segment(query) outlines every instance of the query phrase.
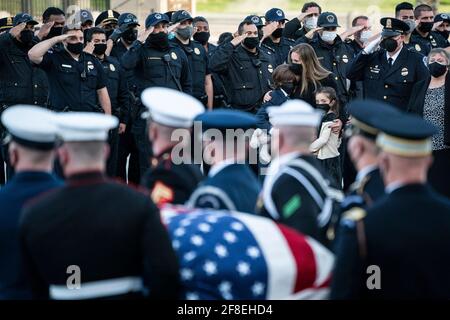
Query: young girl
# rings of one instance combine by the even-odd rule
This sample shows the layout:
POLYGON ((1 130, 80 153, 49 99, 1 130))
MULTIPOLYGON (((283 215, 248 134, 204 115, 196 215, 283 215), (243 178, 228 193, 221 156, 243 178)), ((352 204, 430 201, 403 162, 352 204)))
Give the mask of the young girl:
POLYGON ((325 114, 322 119, 319 137, 311 144, 310 148, 311 152, 315 153, 322 164, 324 169, 331 177, 338 186, 342 186, 342 175, 339 156, 340 156, 338 149, 341 143, 341 140, 338 134, 332 132, 331 127, 334 120, 338 119, 339 115, 339 104, 336 92, 332 87, 322 87, 316 91, 315 96, 317 107, 323 110, 325 114))

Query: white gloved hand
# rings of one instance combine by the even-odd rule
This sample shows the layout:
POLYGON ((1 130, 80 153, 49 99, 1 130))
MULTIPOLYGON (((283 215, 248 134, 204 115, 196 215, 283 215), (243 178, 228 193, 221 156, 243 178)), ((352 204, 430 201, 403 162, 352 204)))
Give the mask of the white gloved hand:
POLYGON ((373 41, 367 44, 367 45, 363 50, 366 54, 370 54, 374 52, 378 47, 381 41, 382 37, 381 36, 379 37, 373 41))

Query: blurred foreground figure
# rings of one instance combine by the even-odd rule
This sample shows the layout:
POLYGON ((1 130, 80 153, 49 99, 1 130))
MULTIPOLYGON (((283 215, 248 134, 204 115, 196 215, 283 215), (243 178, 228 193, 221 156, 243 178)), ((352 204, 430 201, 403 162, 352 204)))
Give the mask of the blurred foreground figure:
POLYGON ((11 138, 9 146, 10 162, 16 173, 4 188, 0 188, 0 300, 11 299, 31 299, 31 291, 26 279, 22 263, 20 259, 19 232, 19 221, 21 209, 27 201, 44 192, 63 184, 51 174, 55 153, 55 148, 57 137, 57 128, 53 121, 53 113, 40 107, 21 105, 9 107, 2 115, 2 122, 11 138))
POLYGON ((162 209, 162 216, 167 226, 180 263, 180 273, 182 285, 182 299, 195 300, 201 299, 214 300, 259 300, 290 299, 324 299, 328 296, 332 265, 334 261, 333 254, 316 241, 289 228, 278 224, 269 219, 243 213, 206 209, 189 211, 182 209, 167 207, 162 209))
POLYGON ((376 127, 380 129, 377 139, 377 144, 382 150, 378 160, 386 188, 387 195, 378 201, 366 211, 357 207, 347 212, 343 217, 337 248, 337 264, 333 274, 332 299, 356 299, 360 298, 383 299, 450 299, 450 277, 448 271, 450 267, 450 200, 439 195, 427 185, 427 172, 432 162, 431 137, 436 131, 435 127, 418 117, 403 114, 399 116, 378 117, 376 127))
POLYGON ((160 299, 174 298, 178 296, 178 266, 176 257, 171 247, 168 235, 161 223, 157 208, 147 196, 118 183, 108 181, 105 176, 108 147, 106 142, 109 130, 118 126, 118 119, 112 116, 89 113, 65 113, 58 115, 57 122, 60 135, 65 143, 59 150, 59 158, 67 180, 67 187, 59 188, 37 200, 29 207, 24 210, 21 228, 21 236, 23 252, 31 281, 34 298, 42 299, 89 299, 104 298, 113 299, 138 298, 144 296, 160 299))

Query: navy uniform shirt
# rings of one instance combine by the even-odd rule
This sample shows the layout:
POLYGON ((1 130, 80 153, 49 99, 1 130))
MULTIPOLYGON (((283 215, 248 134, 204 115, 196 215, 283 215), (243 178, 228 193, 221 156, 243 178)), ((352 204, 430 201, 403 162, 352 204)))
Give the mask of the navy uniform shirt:
POLYGON ((423 56, 404 47, 400 52, 392 67, 389 66, 386 50, 382 49, 370 54, 366 54, 362 50, 349 65, 347 71, 347 78, 353 81, 363 81, 364 85, 364 98, 380 100, 393 105, 402 110, 406 110, 413 86, 416 82, 426 79, 429 75, 428 69, 424 63, 423 56))
POLYGON ((204 100, 206 95, 205 88, 205 77, 211 73, 208 66, 209 62, 208 54, 204 48, 199 42, 191 40, 188 45, 182 44, 179 40, 175 38, 171 43, 183 50, 186 55, 188 59, 191 72, 192 76, 192 88, 193 96, 197 98, 202 100, 202 102, 208 102, 204 100))
POLYGON ((281 37, 279 43, 274 43, 270 37, 265 39, 261 45, 261 49, 265 52, 270 56, 272 56, 272 60, 274 64, 273 67, 275 68, 282 64, 287 63, 289 53, 295 44, 295 41, 291 39, 285 37, 281 37))
POLYGON ((436 193, 427 185, 413 184, 399 187, 366 211, 351 211, 342 219, 341 228, 337 249, 337 258, 330 299, 360 299, 364 298, 387 299, 450 299, 450 293, 450 216, 450 201, 436 193), (367 273, 367 267, 373 265, 380 267, 381 289, 368 290, 367 285, 368 277, 375 272, 367 273))
POLYGON ((113 57, 104 56, 106 58, 100 61, 107 79, 107 88, 111 103, 112 115, 118 117, 121 123, 127 124, 129 119, 130 107, 130 95, 128 90, 127 81, 126 75, 118 60, 113 57))
POLYGON ((57 49, 54 51, 50 51, 45 54, 42 61, 39 65, 47 74, 49 83, 49 105, 52 110, 59 111, 64 111, 102 112, 102 108, 98 104, 97 90, 105 88, 107 84, 107 80, 102 66, 96 57, 85 52, 81 53, 78 61, 73 58, 65 49, 57 49))
POLYGON ((7 32, 0 35, 0 107, 3 105, 25 104, 45 106, 47 102, 48 90, 48 85, 47 78, 44 72, 32 64, 29 59, 27 53, 30 48, 26 47, 21 43, 15 39, 7 32))
POLYGON ((0 191, 0 285, 0 300, 19 299, 31 299, 31 289, 26 279, 26 277, 20 256, 19 235, 19 223, 21 210, 25 203, 38 195, 46 192, 54 188, 61 186, 62 182, 58 180, 53 176, 44 172, 18 172, 0 191))
POLYGON ((439 33, 432 31, 427 35, 429 36, 423 37, 421 36, 416 29, 412 32, 411 39, 411 43, 417 44, 419 45, 421 49, 420 54, 421 52, 424 56, 428 56, 428 55, 432 49, 437 48, 447 48, 449 45, 448 41, 442 37, 439 33))
POLYGON ((254 174, 248 166, 244 164, 226 164, 225 162, 212 167, 207 177, 194 192, 188 202, 188 206, 196 208, 210 208, 224 210, 233 210, 250 213, 254 213, 257 200, 260 190, 260 185, 258 180, 254 174))

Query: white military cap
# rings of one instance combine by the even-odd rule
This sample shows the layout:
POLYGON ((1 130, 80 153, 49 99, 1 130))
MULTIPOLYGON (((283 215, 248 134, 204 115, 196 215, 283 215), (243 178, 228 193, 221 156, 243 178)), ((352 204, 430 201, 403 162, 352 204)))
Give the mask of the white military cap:
POLYGON ((280 106, 268 108, 269 118, 270 121, 273 126, 304 126, 317 127, 320 123, 323 114, 320 110, 315 110, 312 106, 304 101, 300 100, 289 100, 280 106))
POLYGON ((142 103, 148 108, 151 119, 155 122, 167 126, 177 128, 190 128, 193 124, 194 118, 205 111, 205 109, 201 102, 193 97, 179 91, 171 89, 158 87, 155 87, 144 90, 141 96, 142 103))
POLYGON ((106 141, 108 137, 108 131, 117 127, 119 122, 117 118, 113 116, 100 113, 84 112, 70 112, 66 113, 61 113, 56 115, 56 122, 59 129, 59 134, 64 142, 100 141, 106 141))
POLYGON ((26 105, 16 105, 10 107, 3 112, 1 117, 1 121, 13 140, 19 144, 31 148, 41 150, 50 150, 54 148, 57 140, 57 135, 58 129, 55 123, 55 113, 41 107, 26 105))

